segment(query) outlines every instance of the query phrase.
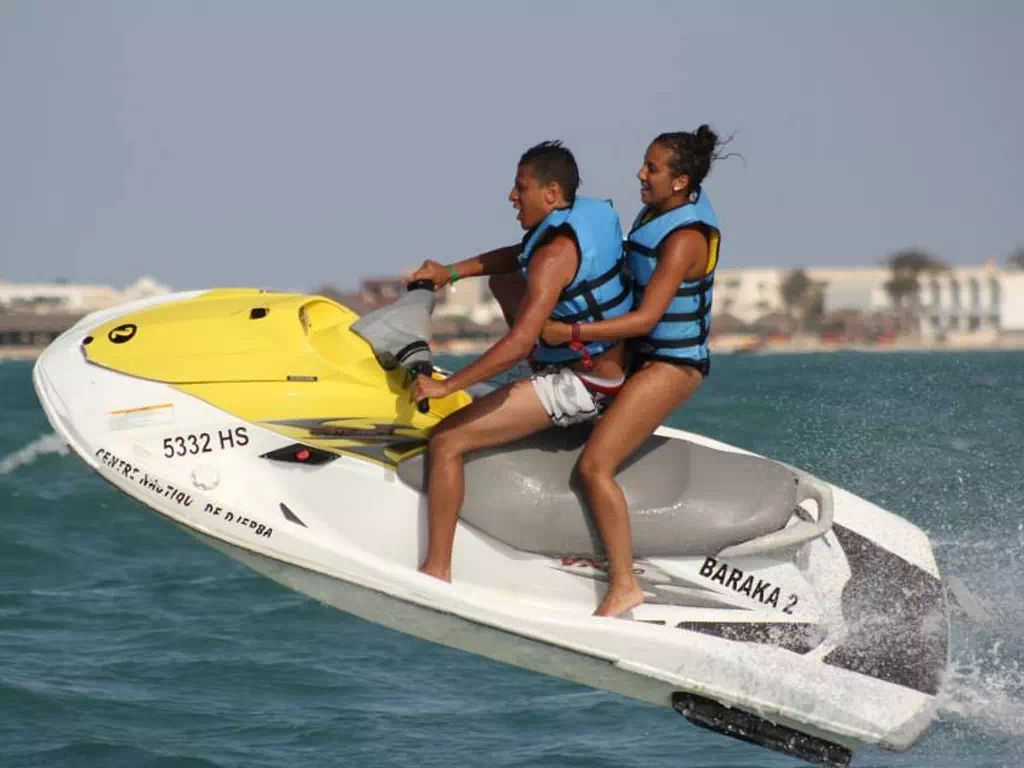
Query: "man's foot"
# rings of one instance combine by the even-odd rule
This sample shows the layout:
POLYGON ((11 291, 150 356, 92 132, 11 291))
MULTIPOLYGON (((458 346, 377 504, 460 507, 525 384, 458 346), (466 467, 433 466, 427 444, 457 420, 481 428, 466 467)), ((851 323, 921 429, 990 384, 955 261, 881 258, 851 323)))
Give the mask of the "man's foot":
POLYGON ((618 617, 627 611, 640 605, 644 602, 644 593, 640 586, 635 582, 620 588, 610 586, 604 598, 594 614, 595 616, 618 617))
POLYGON ((450 566, 446 567, 441 567, 433 564, 426 560, 419 569, 420 572, 446 582, 451 583, 451 575, 450 566))

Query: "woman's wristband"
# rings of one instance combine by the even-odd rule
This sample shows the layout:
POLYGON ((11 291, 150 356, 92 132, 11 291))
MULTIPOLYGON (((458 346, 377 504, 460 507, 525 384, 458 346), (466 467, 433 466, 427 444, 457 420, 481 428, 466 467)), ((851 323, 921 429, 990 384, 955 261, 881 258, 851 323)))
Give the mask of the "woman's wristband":
POLYGON ((454 283, 460 278, 456 270, 454 265, 448 265, 448 269, 451 276, 450 283, 454 283))

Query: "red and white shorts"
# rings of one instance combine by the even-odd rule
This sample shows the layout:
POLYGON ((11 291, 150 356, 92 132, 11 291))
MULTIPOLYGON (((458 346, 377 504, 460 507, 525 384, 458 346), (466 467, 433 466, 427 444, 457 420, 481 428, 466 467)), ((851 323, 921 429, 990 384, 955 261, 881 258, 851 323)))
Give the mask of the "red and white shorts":
POLYGON ((532 384, 554 426, 564 427, 596 419, 623 386, 625 377, 616 380, 604 379, 577 372, 568 367, 546 366, 535 372, 531 377, 532 384))

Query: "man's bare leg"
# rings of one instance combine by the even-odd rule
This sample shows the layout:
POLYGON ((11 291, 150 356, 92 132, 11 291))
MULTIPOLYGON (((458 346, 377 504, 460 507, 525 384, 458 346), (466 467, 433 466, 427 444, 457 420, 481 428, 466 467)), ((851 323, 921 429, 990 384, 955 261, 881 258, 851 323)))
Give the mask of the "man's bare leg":
POLYGON ((429 539, 427 555, 419 570, 444 581, 451 581, 451 559, 458 514, 463 504, 465 491, 464 470, 464 457, 467 452, 510 442, 551 427, 550 420, 530 380, 521 380, 500 388, 454 413, 439 424, 431 436, 429 449, 428 524, 429 539))

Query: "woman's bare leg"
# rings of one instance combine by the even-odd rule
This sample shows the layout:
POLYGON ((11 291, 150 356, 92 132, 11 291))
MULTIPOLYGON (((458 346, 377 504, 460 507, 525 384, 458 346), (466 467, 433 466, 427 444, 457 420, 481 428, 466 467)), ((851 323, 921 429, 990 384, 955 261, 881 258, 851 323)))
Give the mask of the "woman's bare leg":
POLYGON ((464 501, 464 455, 470 451, 507 443, 550 427, 551 421, 530 381, 522 380, 502 387, 457 411, 440 423, 432 433, 429 446, 428 529, 429 538, 427 555, 419 570, 444 581, 451 581, 452 550, 458 515, 464 501))
POLYGON ((617 616, 643 602, 643 592, 633 573, 633 546, 629 522, 629 512, 624 493, 614 477, 618 467, 646 441, 667 416, 691 397, 704 379, 697 370, 654 361, 631 376, 597 424, 580 457, 578 467, 590 510, 596 522, 608 558, 609 588, 595 615, 617 616))

